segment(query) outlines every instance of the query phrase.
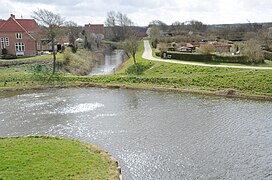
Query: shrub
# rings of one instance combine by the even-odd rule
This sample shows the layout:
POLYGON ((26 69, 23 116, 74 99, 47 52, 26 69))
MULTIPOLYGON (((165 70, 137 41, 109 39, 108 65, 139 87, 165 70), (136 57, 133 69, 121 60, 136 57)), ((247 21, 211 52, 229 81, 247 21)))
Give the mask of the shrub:
POLYGON ((249 62, 254 63, 263 63, 264 61, 264 56, 263 51, 261 47, 261 46, 258 41, 254 39, 251 39, 247 41, 244 47, 242 52, 243 52, 244 55, 248 56, 249 62))
POLYGON ((78 49, 78 47, 72 44, 69 44, 68 47, 70 47, 73 53, 76 53, 78 49))
POLYGON ((167 55, 170 55, 172 59, 184 60, 191 61, 196 61, 203 62, 212 61, 212 55, 207 55, 197 54, 187 53, 171 52, 167 52, 167 55))
POLYGON ((153 48, 157 48, 158 42, 159 42, 157 38, 155 38, 151 43, 151 44, 153 48))
POLYGON ((215 49, 213 45, 207 44, 208 45, 203 45, 198 48, 197 47, 197 52, 200 54, 207 55, 212 53, 215 52, 215 49))
POLYGON ((58 63, 62 66, 63 66, 65 70, 75 75, 86 75, 91 71, 92 67, 92 62, 93 56, 90 51, 84 50, 78 50, 77 53, 72 53, 72 48, 68 47, 69 48, 65 48, 64 55, 64 60, 58 60, 58 63))
POLYGON ((17 56, 16 55, 6 54, 8 55, 4 55, 3 58, 4 59, 17 59, 17 56))
POLYGON ((8 50, 5 48, 3 48, 2 51, 2 55, 5 56, 8 54, 8 50))
POLYGON ((231 55, 227 56, 213 55, 212 57, 212 61, 219 62, 234 63, 241 63, 245 64, 249 63, 248 61, 248 57, 246 56, 237 56, 231 55))
POLYGON ((232 56, 234 55, 227 56, 213 55, 209 54, 205 55, 201 54, 183 53, 177 52, 167 52, 167 55, 170 55, 172 59, 184 60, 189 61, 207 62, 219 62, 236 63, 242 63, 244 64, 249 63, 248 57, 246 56, 232 56))
POLYGON ((264 51, 264 58, 267 60, 272 60, 272 52, 266 51, 264 51))

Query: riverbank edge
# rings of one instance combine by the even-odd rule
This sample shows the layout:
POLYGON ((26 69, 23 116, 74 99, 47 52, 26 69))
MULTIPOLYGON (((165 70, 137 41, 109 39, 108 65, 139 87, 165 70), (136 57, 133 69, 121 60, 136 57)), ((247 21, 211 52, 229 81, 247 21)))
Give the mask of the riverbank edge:
POLYGON ((241 94, 232 89, 220 91, 207 91, 203 90, 183 89, 177 88, 157 87, 142 87, 135 85, 136 86, 125 85, 105 84, 104 84, 83 83, 85 84, 74 85, 70 85, 50 86, 26 87, 16 88, 12 88, 0 89, 0 92, 17 91, 39 90, 51 89, 72 88, 93 88, 91 87, 98 88, 119 89, 143 90, 151 91, 166 92, 186 93, 203 95, 220 97, 233 98, 242 99, 255 100, 272 101, 272 96, 258 95, 253 95, 241 94))
MULTIPOLYGON (((106 151, 96 145, 84 142, 74 139, 72 139, 72 140, 80 142, 81 145, 86 147, 87 148, 92 152, 98 153, 102 159, 106 160, 109 164, 110 165, 109 174, 109 179, 117 179, 122 180, 121 168, 119 165, 118 161, 110 154, 106 151)), ((25 137, 34 138, 45 138, 68 139, 63 137, 53 136, 43 135, 45 136, 40 135, 42 136, 23 136, 5 137, 0 137, 0 141, 2 139, 8 139, 25 137)))

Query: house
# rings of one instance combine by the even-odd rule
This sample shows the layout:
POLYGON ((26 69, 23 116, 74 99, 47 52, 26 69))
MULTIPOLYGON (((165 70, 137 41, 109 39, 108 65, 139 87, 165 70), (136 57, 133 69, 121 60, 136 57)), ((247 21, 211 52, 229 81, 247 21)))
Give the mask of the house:
POLYGON ((8 54, 10 54, 18 56, 29 56, 36 55, 38 50, 40 49, 39 27, 35 20, 33 19, 17 19, 16 20, 15 15, 11 14, 10 18, 7 20, 0 20, 0 38, 1 42, 0 47, 1 48, 0 55, 2 55, 2 49, 6 49, 8 54))
POLYGON ((145 27, 135 27, 136 29, 136 33, 137 37, 142 38, 147 36, 147 28, 145 27))
POLYGON ((101 45, 101 43, 104 38, 105 34, 104 25, 102 24, 89 24, 91 23, 84 25, 84 46, 89 49, 94 50, 99 49, 101 45))
POLYGON ((102 24, 92 24, 88 23, 90 24, 86 24, 84 30, 88 32, 89 33, 100 34, 104 34, 104 25, 102 24))
POLYGON ((230 50, 232 46, 233 45, 231 45, 227 43, 220 42, 214 41, 209 41, 205 42, 194 42, 186 43, 186 47, 191 49, 191 51, 197 51, 195 50, 201 46, 208 45, 212 45, 214 48, 216 52, 221 52, 219 53, 226 52, 230 52, 230 50))

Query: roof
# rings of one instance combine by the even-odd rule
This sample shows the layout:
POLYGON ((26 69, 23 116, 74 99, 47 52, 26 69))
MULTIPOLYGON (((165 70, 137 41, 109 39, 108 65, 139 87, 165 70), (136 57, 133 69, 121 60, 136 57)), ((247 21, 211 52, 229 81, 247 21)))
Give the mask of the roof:
POLYGON ((30 36, 29 32, 33 32, 37 31, 39 27, 35 20, 33 19, 15 19, 15 17, 12 13, 10 17, 7 21, 3 20, 0 21, 0 32, 26 32, 32 39, 36 39, 31 35, 30 36))
POLYGON ((7 21, 0 19, 0 27, 7 21))
POLYGON ((85 30, 92 33, 99 34, 104 34, 104 25, 102 24, 86 24, 85 26, 85 30))
POLYGON ((39 28, 38 25, 34 19, 15 19, 14 15, 13 17, 12 15, 7 21, 3 20, 0 20, 0 31, 3 32, 25 32, 23 31, 29 32, 33 32, 37 30, 39 28))
POLYGON ((38 25, 34 19, 16 19, 17 22, 23 27, 24 27, 25 30, 29 32, 34 31, 38 29, 38 25))

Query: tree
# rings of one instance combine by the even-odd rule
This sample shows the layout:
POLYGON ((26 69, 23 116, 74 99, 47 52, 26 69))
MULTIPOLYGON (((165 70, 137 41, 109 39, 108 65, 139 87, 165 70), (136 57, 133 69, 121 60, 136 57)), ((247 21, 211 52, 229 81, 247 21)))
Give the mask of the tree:
POLYGON ((67 21, 69 22, 65 22, 65 25, 67 29, 67 33, 69 38, 69 42, 70 44, 74 44, 76 39, 77 39, 79 34, 81 30, 80 28, 79 30, 77 23, 76 23, 72 21, 67 21))
POLYGON ((153 25, 149 27, 147 31, 147 34, 151 40, 153 48, 156 48, 158 43, 161 38, 161 33, 160 29, 156 26, 153 25))
POLYGON ((111 11, 107 13, 107 17, 105 22, 105 26, 109 27, 113 27, 117 25, 116 18, 116 12, 112 11, 111 11))
POLYGON ((159 30, 163 31, 167 31, 168 27, 167 24, 160 20, 154 20, 149 23, 149 27, 153 26, 157 26, 155 27, 159 28, 159 30))
POLYGON ((191 27, 192 32, 193 31, 205 31, 207 28, 207 26, 201 22, 196 20, 192 20, 186 23, 191 27))
POLYGON ((265 49, 269 51, 272 51, 272 27, 268 28, 264 28, 258 32, 258 35, 260 35, 260 39, 263 43, 265 49))
POLYGON ((186 28, 185 29, 185 24, 181 22, 177 21, 173 23, 172 22, 171 28, 173 32, 177 35, 180 35, 186 28))
POLYGON ((45 9, 39 9, 38 11, 34 11, 32 16, 40 25, 47 36, 51 42, 52 51, 53 55, 53 74, 55 73, 56 67, 56 58, 55 43, 55 39, 59 32, 60 28, 60 26, 64 23, 64 19, 59 15, 45 9))
POLYGON ((134 64, 138 63, 136 61, 136 53, 138 49, 138 41, 136 36, 131 36, 125 40, 122 44, 122 48, 127 54, 132 56, 133 58, 134 64))
POLYGON ((105 23, 106 27, 108 27, 110 28, 112 32, 112 36, 111 38, 116 41, 118 41, 126 39, 131 34, 129 34, 130 32, 133 28, 133 23, 127 16, 127 15, 120 12, 111 11, 107 13, 107 17, 105 23))
POLYGON ((248 57, 250 62, 257 63, 262 63, 264 59, 264 55, 260 44, 256 39, 251 39, 247 41, 246 41, 245 45, 242 51, 242 53, 248 57))

